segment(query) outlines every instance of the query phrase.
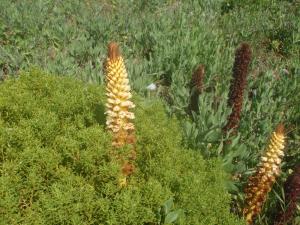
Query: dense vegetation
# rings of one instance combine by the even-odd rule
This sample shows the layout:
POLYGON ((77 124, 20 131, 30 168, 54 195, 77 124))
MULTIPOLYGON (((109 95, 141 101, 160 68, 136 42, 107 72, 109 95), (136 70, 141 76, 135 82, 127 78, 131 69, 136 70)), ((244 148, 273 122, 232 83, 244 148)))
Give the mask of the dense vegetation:
MULTIPOLYGON (((263 211, 257 219, 256 224, 272 224, 279 209, 287 207, 284 202, 283 183, 291 172, 300 161, 300 99, 300 4, 298 0, 205 0, 201 1, 149 0, 132 1, 112 0, 64 0, 27 0, 1 0, 0 5, 0 75, 3 79, 8 76, 17 77, 32 66, 36 66, 49 73, 68 76, 97 84, 104 85, 103 62, 106 56, 106 45, 112 40, 117 41, 122 49, 131 84, 135 92, 146 98, 138 102, 146 107, 152 97, 158 97, 163 100, 165 109, 170 116, 177 116, 183 139, 167 136, 180 143, 174 144, 173 149, 182 149, 176 160, 187 160, 190 167, 206 165, 200 155, 206 160, 214 160, 218 157, 222 162, 223 170, 232 175, 232 179, 226 179, 227 189, 232 195, 231 210, 237 214, 241 213, 244 198, 243 191, 248 178, 253 173, 269 137, 271 133, 279 122, 284 122, 287 132, 287 144, 282 165, 282 172, 268 198, 263 211), (227 102, 235 50, 242 42, 247 42, 251 46, 252 56, 244 98, 241 120, 237 134, 231 137, 225 136, 221 133, 231 109, 227 107, 227 102), (186 113, 190 98, 189 85, 192 73, 202 63, 205 67, 203 90, 199 98, 199 111, 191 116, 186 113), (148 91, 145 87, 154 82, 158 87, 154 92, 148 91), (191 165, 198 158, 202 162, 198 165, 191 165), (189 149, 195 153, 187 153, 184 149, 189 149), (192 154, 193 160, 185 158, 192 154)), ((11 165, 10 173, 20 172, 15 167, 24 165, 15 163, 12 158, 16 160, 24 156, 29 160, 52 158, 44 161, 45 165, 52 165, 51 170, 67 174, 75 171, 75 175, 65 176, 71 179, 76 177, 78 172, 93 165, 93 161, 83 166, 68 164, 68 160, 76 157, 72 155, 64 156, 74 145, 81 149, 79 142, 94 142, 96 137, 103 137, 108 143, 108 138, 101 127, 90 130, 97 123, 104 124, 101 93, 87 95, 92 99, 84 100, 83 93, 76 88, 66 96, 56 97, 57 102, 53 103, 52 114, 48 110, 50 105, 39 103, 37 98, 31 103, 26 103, 21 99, 32 98, 33 93, 55 95, 56 88, 50 89, 39 84, 32 93, 19 87, 26 84, 19 82, 15 87, 10 79, 8 84, 2 83, 0 107, 7 106, 1 115, 1 126, 4 130, 0 135, 1 143, 10 143, 8 146, 1 144, 2 158, 11 165), (71 143, 66 137, 66 151, 56 152, 52 145, 59 128, 62 135, 72 136, 71 143), (70 169, 63 172, 54 166, 62 159, 59 157, 67 157, 66 167, 70 169), (45 158, 41 157, 40 146, 41 140, 44 148, 50 148, 45 158), (23 149, 24 153, 19 155, 16 151, 6 151, 7 147, 23 149), (94 104, 98 101, 98 112, 91 110, 95 106, 86 105, 89 101, 94 104), (42 115, 33 119, 34 113, 31 108, 39 107, 35 115, 42 115), (77 133, 75 129, 82 129, 85 134, 77 133), (65 105, 67 97, 74 100, 65 105), (39 85, 46 89, 40 93, 39 85), (46 124, 42 117, 52 122, 46 124), (21 146, 26 143, 27 150, 21 146), (12 127, 20 132, 13 132, 12 127), (4 132, 11 132, 9 137, 4 132), (9 152, 11 159, 6 159, 9 152), (15 120, 23 122, 19 125, 15 120), (13 143, 7 141, 10 137, 13 143)), ((161 187, 167 194, 146 206, 141 206, 153 210, 175 194, 165 182, 161 187)), ((176 208, 188 211, 188 207, 200 209, 186 203, 188 196, 184 196, 185 200, 174 199, 176 208)), ((106 156, 102 141, 99 148, 86 158, 106 156)), ((92 184, 81 174, 77 181, 83 186, 92 184)), ((32 176, 33 180, 35 173, 46 172, 35 167, 25 166, 26 171, 36 170, 32 176)), ((137 127, 148 122, 147 118, 137 116, 137 127)), ((202 216, 191 213, 185 220, 187 224, 198 216, 199 221, 202 216)), ((216 189, 221 187, 222 181, 218 179, 210 184, 216 189)), ((23 183, 19 190, 31 190, 32 184, 23 183)), ((39 211, 27 206, 28 218, 39 211)), ((107 185, 111 185, 112 170, 103 173, 108 174, 107 185)), ((92 198, 100 192, 91 189, 87 198, 92 198)), ((300 223, 299 208, 295 215, 294 224, 300 223)), ((170 164, 164 165, 158 158, 148 163, 160 163, 167 168, 170 164)), ((163 117, 161 105, 155 118, 163 117)), ((217 224, 229 217, 225 212, 217 224)), ((42 202, 40 208, 56 202, 42 202)), ((211 205, 209 210, 218 211, 218 206, 211 205)), ((178 170, 170 171, 170 175, 160 174, 156 179, 161 176, 170 176, 178 170)), ((141 134, 147 136, 150 131, 145 128, 141 134)), ((16 204, 8 203, 14 205, 10 208, 14 216, 16 204)), ((73 185, 67 182, 65 187, 61 182, 59 187, 69 189, 66 185, 73 185)), ((65 91, 72 85, 83 85, 66 83, 65 91)), ((152 215, 138 211, 135 215, 152 215)), ((60 149, 65 145, 60 143, 55 146, 60 149)), ((216 193, 215 202, 221 201, 216 193)), ((216 224, 208 220, 203 224, 216 224)), ((5 190, 13 190, 18 187, 14 186, 5 190)), ((169 132, 157 129, 157 133, 169 132)), ((19 214, 15 219, 21 218, 23 214, 19 214)), ((136 176, 146 172, 141 170, 136 176)), ((43 183, 42 188, 50 188, 43 183)), ((127 195, 131 189, 123 191, 127 195)))
POLYGON ((73 79, 50 76, 33 71, 29 73, 22 73, 19 80, 9 80, 1 85, 0 101, 1 161, 1 224, 151 224, 166 224, 178 216, 183 224, 242 224, 229 213, 230 196, 226 192, 223 182, 224 176, 219 163, 215 160, 204 161, 198 153, 180 148, 181 134, 176 120, 167 117, 161 104, 153 100, 142 102, 139 98, 135 101, 138 105, 136 110, 137 148, 138 159, 137 164, 138 171, 131 177, 129 186, 122 188, 118 186, 119 167, 114 158, 110 156, 111 138, 104 129, 104 116, 103 111, 105 100, 102 88, 84 84, 73 79), (160 209, 165 202, 169 202, 166 215, 160 209), (169 198, 173 199, 174 207, 169 206, 172 202, 169 198))

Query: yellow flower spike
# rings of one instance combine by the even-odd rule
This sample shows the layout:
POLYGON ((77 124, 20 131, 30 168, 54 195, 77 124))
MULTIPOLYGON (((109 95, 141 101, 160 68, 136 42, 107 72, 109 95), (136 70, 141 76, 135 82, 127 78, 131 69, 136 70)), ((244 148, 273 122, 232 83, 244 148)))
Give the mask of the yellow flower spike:
POLYGON ((135 144, 135 135, 134 133, 135 129, 134 125, 131 121, 135 118, 134 114, 135 113, 128 111, 136 106, 130 100, 132 96, 130 92, 131 89, 129 83, 127 72, 124 63, 124 61, 120 53, 117 43, 111 42, 108 46, 108 56, 105 63, 106 83, 106 95, 107 97, 106 110, 105 114, 107 115, 106 121, 107 129, 111 131, 113 135, 113 141, 112 143, 113 147, 118 148, 130 143, 133 147, 129 157, 124 157, 115 152, 114 154, 122 165, 122 173, 123 177, 119 179, 119 186, 122 187, 127 185, 127 176, 131 175, 134 170, 134 166, 132 162, 135 159, 136 155, 134 144, 135 144))
POLYGON ((273 185, 276 179, 280 173, 280 165, 283 155, 284 155, 285 137, 284 127, 283 124, 279 124, 276 129, 273 133, 270 139, 270 142, 265 152, 262 156, 258 167, 256 173, 249 178, 248 183, 245 189, 245 207, 243 211, 243 214, 248 224, 252 224, 255 217, 259 214, 269 192, 270 192, 273 185))
POLYGON ((107 124, 107 128, 113 132, 113 147, 120 147, 126 144, 132 144, 134 141, 134 126, 131 120, 134 119, 134 114, 128 110, 136 106, 129 100, 132 96, 130 90, 129 82, 127 73, 122 56, 120 54, 118 45, 114 41, 108 45, 108 56, 105 64, 106 80, 107 84, 106 85, 107 97, 108 97, 106 106, 107 124))

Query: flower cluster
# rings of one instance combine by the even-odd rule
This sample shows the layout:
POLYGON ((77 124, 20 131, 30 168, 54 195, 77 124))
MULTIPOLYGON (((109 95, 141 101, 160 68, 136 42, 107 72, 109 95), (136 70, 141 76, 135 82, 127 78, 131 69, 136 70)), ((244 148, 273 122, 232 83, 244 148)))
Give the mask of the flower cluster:
POLYGON ((107 128, 113 132, 113 146, 117 147, 121 147, 125 144, 131 144, 135 142, 134 133, 134 125, 131 121, 134 117, 134 113, 128 110, 136 107, 130 99, 133 96, 130 92, 131 89, 129 83, 128 77, 122 56, 120 55, 118 45, 113 42, 108 45, 108 57, 105 64, 106 78, 106 88, 107 94, 106 112, 107 118, 106 122, 107 128))
POLYGON ((194 73, 191 80, 190 85, 190 100, 189 109, 188 107, 190 114, 193 110, 195 112, 199 112, 198 103, 199 99, 199 95, 202 93, 203 87, 203 81, 205 72, 205 68, 204 65, 201 64, 194 73))
POLYGON ((235 133, 239 125, 241 114, 242 107, 243 103, 243 96, 244 90, 246 86, 247 81, 248 69, 251 59, 251 55, 252 55, 250 47, 247 43, 242 43, 240 47, 236 51, 235 55, 235 59, 233 69, 233 78, 231 84, 229 93, 228 106, 232 108, 232 112, 229 116, 228 121, 226 125, 223 130, 226 134, 229 130, 233 129, 235 133))
POLYGON ((112 145, 117 148, 121 147, 127 144, 131 144, 133 147, 130 153, 129 157, 120 156, 118 152, 116 155, 122 165, 122 173, 123 177, 119 181, 120 186, 124 186, 128 183, 126 177, 133 173, 134 169, 134 165, 132 161, 136 158, 136 153, 134 144, 135 142, 135 135, 134 133, 135 129, 134 125, 131 121, 135 118, 134 113, 129 111, 129 110, 134 108, 135 106, 131 100, 132 96, 127 73, 122 56, 120 54, 118 45, 113 42, 108 45, 108 55, 107 59, 105 63, 106 81, 106 93, 107 97, 106 110, 105 114, 107 115, 106 121, 107 129, 113 133, 113 140, 112 145))
POLYGON ((273 133, 271 137, 270 142, 263 156, 261 156, 260 163, 256 172, 256 173, 249 178, 248 183, 245 189, 245 206, 243 212, 245 218, 248 224, 252 224, 255 217, 259 214, 266 199, 267 195, 270 191, 276 179, 280 173, 280 166, 284 153, 285 137, 284 126, 281 124, 279 124, 276 129, 273 133))

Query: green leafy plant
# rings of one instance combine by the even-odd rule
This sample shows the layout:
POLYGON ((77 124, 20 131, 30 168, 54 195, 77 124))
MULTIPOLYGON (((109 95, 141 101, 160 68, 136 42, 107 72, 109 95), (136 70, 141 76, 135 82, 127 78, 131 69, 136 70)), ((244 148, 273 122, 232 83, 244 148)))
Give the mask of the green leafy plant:
POLYGON ((174 198, 171 197, 159 208, 158 213, 159 221, 160 219, 159 225, 167 225, 172 224, 178 220, 183 214, 183 210, 179 209, 174 211, 174 210, 172 211, 173 206, 174 208, 174 198))

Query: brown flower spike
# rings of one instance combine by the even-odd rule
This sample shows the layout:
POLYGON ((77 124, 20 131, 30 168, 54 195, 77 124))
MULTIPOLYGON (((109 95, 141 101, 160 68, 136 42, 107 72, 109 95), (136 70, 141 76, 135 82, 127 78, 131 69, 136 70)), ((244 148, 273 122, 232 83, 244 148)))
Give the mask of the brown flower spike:
MULTIPOLYGON (((113 133, 113 141, 112 145, 117 148, 124 146, 126 144, 135 144, 134 124, 131 122, 134 118, 134 114, 135 113, 128 111, 136 106, 130 100, 132 96, 127 73, 122 56, 120 54, 118 44, 112 41, 108 46, 108 56, 105 63, 106 81, 106 95, 107 97, 106 110, 105 114, 107 115, 106 121, 107 129, 113 133)), ((133 166, 130 162, 125 161, 123 165, 123 174, 127 176, 133 172, 133 166)), ((132 152, 131 159, 134 159, 135 155, 134 149, 132 152)))
POLYGON ((300 164, 298 164, 295 169, 293 173, 289 176, 284 186, 284 188, 285 198, 284 198, 287 205, 287 209, 285 211, 281 211, 278 215, 275 221, 274 225, 283 225, 287 224, 292 220, 293 216, 294 215, 297 208, 297 203, 299 203, 300 205, 300 164))
POLYGON ((252 53, 249 44, 243 42, 240 47, 236 51, 235 55, 235 59, 233 69, 233 79, 232 79, 229 93, 228 106, 232 108, 232 111, 228 118, 228 121, 226 125, 222 130, 226 133, 233 128, 233 133, 235 133, 239 125, 241 114, 242 107, 243 103, 243 96, 244 90, 246 86, 247 80, 248 70, 251 59, 252 53))
POLYGON ((190 98, 189 111, 190 115, 192 111, 196 112, 197 113, 199 112, 198 103, 199 99, 199 95, 202 93, 203 89, 203 81, 205 72, 205 68, 204 65, 199 65, 199 66, 193 75, 190 84, 190 98))
POLYGON ((255 217, 259 214, 266 199, 267 195, 270 191, 276 179, 280 173, 280 166, 282 158, 284 155, 285 135, 284 128, 283 124, 279 124, 276 129, 273 133, 270 139, 270 142, 263 156, 261 156, 260 163, 254 175, 250 176, 248 183, 245 189, 245 206, 243 210, 243 214, 248 224, 252 224, 255 217))

